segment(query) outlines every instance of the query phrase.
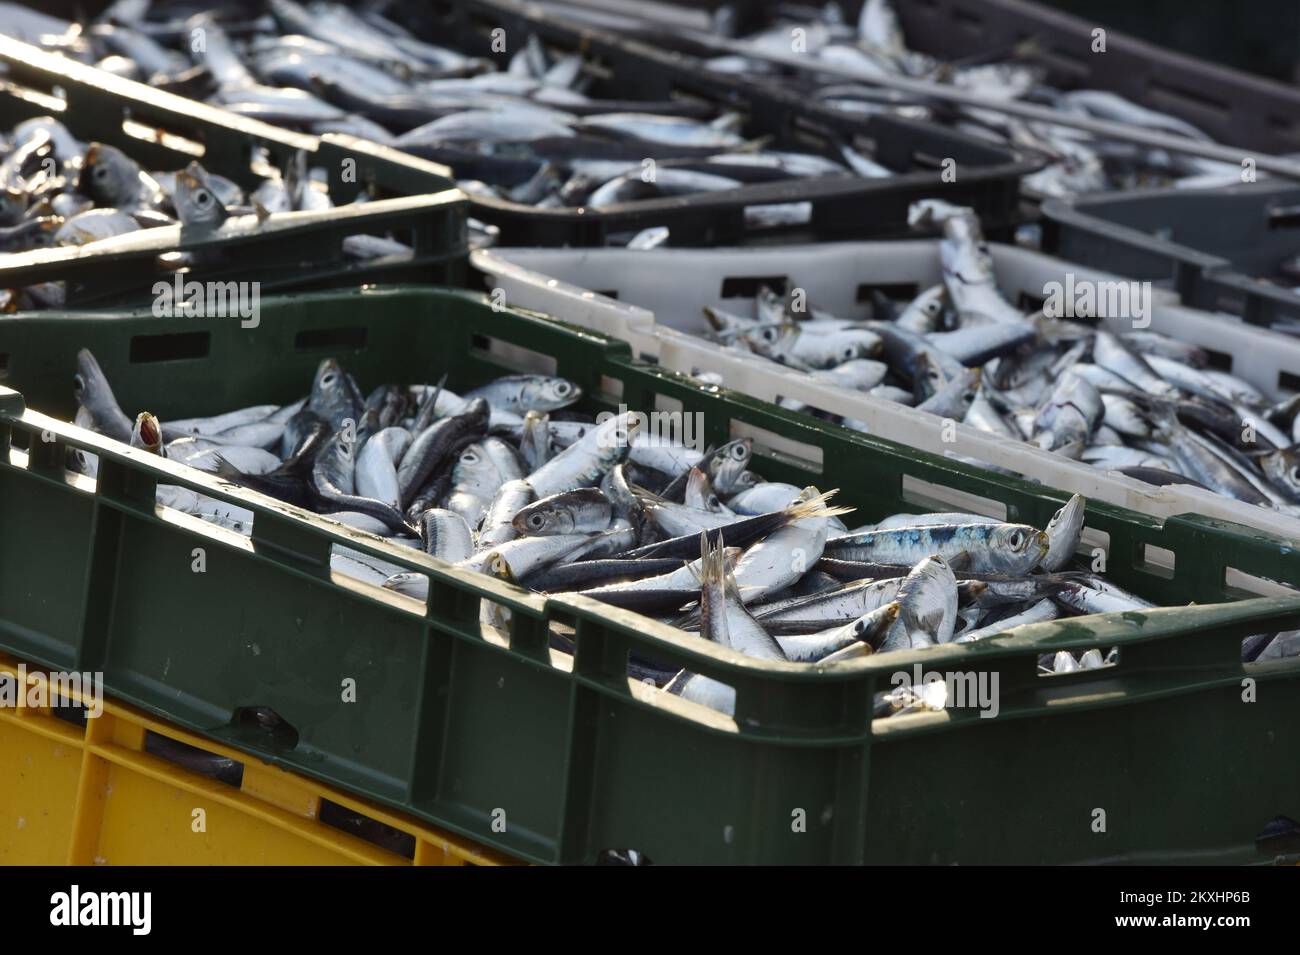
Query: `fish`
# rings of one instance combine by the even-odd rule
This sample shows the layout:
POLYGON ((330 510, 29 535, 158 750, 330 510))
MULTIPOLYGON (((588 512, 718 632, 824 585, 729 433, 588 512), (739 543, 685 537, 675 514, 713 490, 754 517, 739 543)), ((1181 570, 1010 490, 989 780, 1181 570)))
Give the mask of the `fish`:
POLYGON ((929 646, 951 642, 956 624, 958 601, 956 579, 949 564, 941 556, 929 556, 916 563, 900 584, 897 596, 898 611, 895 621, 881 636, 879 644, 872 648, 880 652, 929 646))
MULTIPOLYGON (((759 659, 781 661, 788 659, 780 645, 747 610, 737 578, 727 564, 724 547, 720 542, 711 545, 706 535, 701 535, 701 555, 698 574, 701 610, 701 636, 718 645, 759 659)), ((713 679, 683 670, 664 689, 668 693, 721 710, 729 715, 734 714, 734 689, 713 679)))
POLYGON ((595 487, 584 487, 551 495, 526 505, 517 511, 510 522, 518 536, 600 532, 608 528, 613 514, 612 505, 604 492, 595 487))
POLYGON ((903 527, 832 537, 825 544, 826 557, 896 564, 912 564, 928 555, 951 559, 963 553, 969 557, 972 571, 1023 575, 1038 566, 1050 550, 1050 541, 1045 533, 1027 525, 992 523, 974 523, 903 527))

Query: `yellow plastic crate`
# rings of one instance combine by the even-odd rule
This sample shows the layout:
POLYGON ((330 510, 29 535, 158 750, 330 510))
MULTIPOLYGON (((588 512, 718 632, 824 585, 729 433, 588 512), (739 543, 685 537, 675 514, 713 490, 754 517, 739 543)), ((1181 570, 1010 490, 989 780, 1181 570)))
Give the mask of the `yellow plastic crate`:
MULTIPOLYGON (((0 708, 0 865, 260 864, 281 865, 502 865, 516 860, 191 733, 123 704, 105 698, 102 716, 86 720, 73 706, 82 700, 56 700, 43 707, 0 708)), ((0 672, 17 681, 19 662, 0 654, 0 672)), ((49 685, 43 672, 28 672, 25 683, 49 685)))

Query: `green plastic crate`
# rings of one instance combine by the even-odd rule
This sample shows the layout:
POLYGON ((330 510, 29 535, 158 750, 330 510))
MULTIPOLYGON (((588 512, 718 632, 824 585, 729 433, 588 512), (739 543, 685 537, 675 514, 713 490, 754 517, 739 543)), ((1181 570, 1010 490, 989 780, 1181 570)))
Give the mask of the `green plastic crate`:
MULTIPOLYGON (((49 667, 103 670, 109 693, 278 764, 358 791, 525 860, 590 863, 608 849, 638 849, 656 863, 1254 861, 1256 836, 1275 815, 1300 816, 1300 660, 1241 664, 1239 639, 1252 633, 1300 627, 1300 598, 1291 596, 1064 621, 1027 628, 1015 637, 869 658, 831 667, 759 662, 581 596, 547 598, 473 575, 68 425, 76 350, 93 349, 125 409, 149 408, 166 419, 301 397, 320 358, 335 355, 362 384, 439 379, 457 391, 519 367, 548 368, 583 385, 585 410, 674 408, 702 414, 707 441, 755 435, 755 469, 770 479, 837 489, 863 522, 957 492, 1005 505, 1008 517, 1043 526, 1065 495, 816 422, 633 360, 627 346, 532 315, 494 308, 474 293, 404 287, 268 300, 258 330, 232 322, 94 313, 0 319, 1 383, 0 396, 0 488, 0 649, 49 667), (917 662, 930 671, 968 671, 999 679, 999 718, 962 710, 870 721, 872 694, 917 662), (737 687, 736 718, 701 710, 625 676, 629 652, 681 664, 737 687), (343 542, 431 577, 428 607, 330 576, 330 545, 343 542), (251 540, 156 510, 153 495, 160 479, 253 509, 251 540), (1038 677, 1041 652, 1119 646, 1117 667, 1038 677), (508 646, 482 636, 477 620, 482 596, 514 611, 508 646), (100 454, 98 486, 63 470, 67 446, 100 454), (576 657, 547 651, 551 622, 576 628, 576 657), (251 717, 253 708, 270 707, 284 722, 270 730, 251 717), (341 703, 342 681, 356 679, 356 703, 341 703), (207 571, 194 573, 195 548, 203 548, 207 571), (1106 832, 1094 832, 1096 809, 1105 811, 1106 832), (1241 702, 1248 677, 1258 702, 1241 702)), ((1209 604, 1237 596, 1227 575, 1300 581, 1300 556, 1289 542, 1191 515, 1158 522, 1113 506, 1089 505, 1088 534, 1106 533, 1110 578, 1159 602, 1209 604), (1173 555, 1167 572, 1149 547, 1173 555)))
POLYGON ((309 166, 326 169, 334 209, 278 215, 250 233, 251 216, 208 234, 173 227, 144 230, 97 244, 93 253, 83 248, 53 248, 0 256, 0 290, 63 281, 68 307, 142 305, 152 300, 155 281, 172 281, 178 264, 165 257, 181 249, 193 256, 183 277, 187 281, 258 281, 263 293, 407 281, 460 285, 465 276, 467 202, 444 166, 351 136, 329 134, 319 137, 291 132, 109 74, 0 35, 0 131, 33 117, 53 114, 79 139, 117 145, 147 170, 180 170, 196 159, 207 169, 252 190, 262 179, 258 166, 268 162, 281 169, 299 150, 309 153, 309 166), (401 261, 353 261, 343 254, 342 240, 354 234, 389 236, 413 247, 415 256, 401 261), (374 199, 353 206, 351 201, 364 191, 374 199))

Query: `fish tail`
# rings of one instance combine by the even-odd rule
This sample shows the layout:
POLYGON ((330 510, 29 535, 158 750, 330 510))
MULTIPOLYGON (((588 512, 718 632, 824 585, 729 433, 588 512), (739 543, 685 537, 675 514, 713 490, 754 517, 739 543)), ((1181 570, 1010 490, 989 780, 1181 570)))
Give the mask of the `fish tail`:
POLYGON ((702 588, 723 584, 728 573, 725 557, 726 549, 720 538, 716 543, 711 543, 707 532, 701 531, 701 554, 700 569, 698 575, 702 588))
POLYGON ((801 519, 813 517, 828 517, 848 514, 853 512, 854 508, 842 506, 829 507, 826 502, 838 492, 838 488, 825 492, 817 492, 816 488, 810 487, 805 489, 799 501, 789 506, 785 510, 788 520, 792 522, 801 519))
POLYGON ((249 475, 247 475, 232 464, 219 452, 214 451, 211 455, 213 466, 211 473, 225 481, 240 484, 249 484, 249 475))

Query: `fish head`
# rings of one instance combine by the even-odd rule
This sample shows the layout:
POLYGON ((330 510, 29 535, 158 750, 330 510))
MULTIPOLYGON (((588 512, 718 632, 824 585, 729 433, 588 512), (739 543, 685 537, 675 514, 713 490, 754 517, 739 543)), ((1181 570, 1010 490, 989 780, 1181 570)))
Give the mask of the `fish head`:
POLYGON ((73 381, 75 398, 80 406, 92 408, 101 401, 111 396, 111 390, 107 379, 97 361, 88 349, 82 348, 77 355, 77 369, 73 381))
POLYGON ((574 511, 560 502, 542 501, 530 505, 520 510, 510 522, 520 536, 554 535, 574 532, 576 524, 574 511))
POLYGON ((730 493, 738 493, 744 490, 756 487, 760 484, 764 483, 764 479, 751 470, 745 470, 738 475, 732 485, 732 489, 730 493))
POLYGON ((581 398, 582 388, 570 380, 557 377, 542 377, 529 385, 529 403, 533 408, 549 411, 558 410, 573 404, 581 398))
POLYGON ((347 417, 356 417, 358 413, 356 397, 352 392, 352 384, 335 359, 326 359, 316 366, 316 377, 312 379, 312 394, 308 401, 308 408, 332 424, 337 424, 347 417))
POLYGON ((724 494, 731 493, 741 475, 745 472, 752 457, 752 449, 753 443, 751 438, 743 438, 728 443, 719 448, 709 461, 706 474, 713 487, 724 494))
POLYGON ((1050 548, 1050 542, 1046 533, 1026 525, 1008 524, 995 528, 990 543, 998 563, 1010 567, 1030 569, 1038 565, 1047 554, 1050 548))
POLYGON ((776 322, 756 323, 754 327, 742 331, 739 336, 753 352, 775 361, 783 361, 799 332, 797 324, 786 318, 776 322))
POLYGON ((142 412, 137 416, 133 426, 129 443, 131 447, 144 450, 154 454, 162 454, 162 435, 161 426, 156 416, 148 412, 142 412))
POLYGON ((216 195, 206 173, 198 163, 192 162, 187 168, 177 174, 175 190, 172 199, 178 216, 184 227, 215 228, 228 218, 228 213, 216 195))
POLYGON ((1049 535, 1055 531, 1074 533, 1083 523, 1086 506, 1086 499, 1080 494, 1075 494, 1052 518, 1047 526, 1046 531, 1049 535))
POLYGON ((1300 445, 1293 445, 1292 447, 1275 450, 1259 457, 1260 465, 1269 479, 1293 495, 1300 495, 1300 445))
POLYGON ((894 600, 859 618, 854 625, 854 634, 856 638, 869 644, 874 648, 893 625, 897 619, 901 610, 901 604, 898 600, 894 600))
POLYGON ((943 311, 947 297, 946 285, 938 284, 919 294, 912 304, 922 314, 933 321, 937 321, 943 311))
POLYGON ((626 412, 609 418, 598 426, 596 434, 597 447, 626 449, 630 447, 635 438, 640 432, 643 417, 635 412, 626 412))
POLYGON ((870 357, 878 351, 880 343, 879 339, 870 333, 865 335, 851 334, 843 338, 838 344, 838 349, 834 356, 834 365, 840 365, 849 362, 870 357))
POLYGON ((90 143, 84 156, 77 186, 78 190, 102 206, 116 206, 132 204, 139 190, 140 168, 124 153, 115 147, 100 143, 90 143))
POLYGON ((496 474, 497 470, 484 446, 476 442, 463 449, 453 468, 453 481, 458 486, 474 484, 485 478, 490 479, 496 474))

